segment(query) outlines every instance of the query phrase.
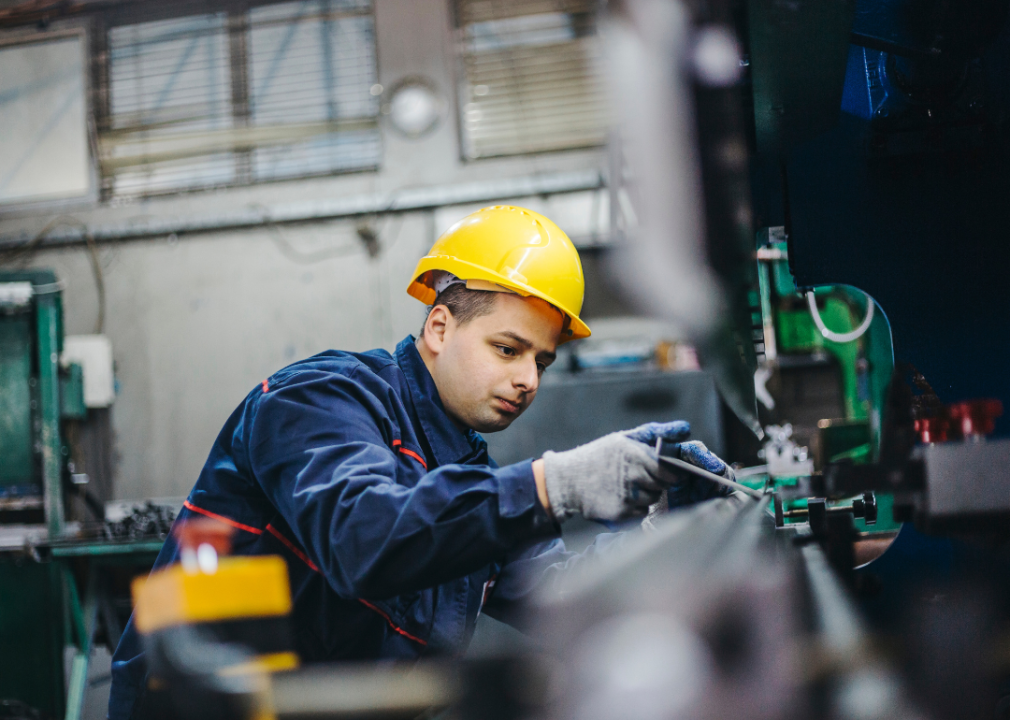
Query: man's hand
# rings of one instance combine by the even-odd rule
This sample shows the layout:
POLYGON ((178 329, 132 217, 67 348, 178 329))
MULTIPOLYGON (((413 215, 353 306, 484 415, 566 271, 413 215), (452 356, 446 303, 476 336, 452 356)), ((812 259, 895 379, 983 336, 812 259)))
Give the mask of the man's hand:
MULTIPOLYGON (((674 477, 673 485, 668 490, 669 507, 681 507, 715 497, 732 494, 732 488, 687 473, 670 470, 674 477)), ((735 481, 735 474, 731 468, 700 441, 679 442, 672 451, 663 452, 677 458, 727 479, 735 481)))
POLYGON ((619 520, 646 514, 649 506, 657 501, 662 491, 678 478, 661 467, 654 449, 658 438, 674 443, 686 439, 690 430, 688 423, 679 421, 670 423, 650 423, 631 430, 611 434, 579 447, 560 453, 548 452, 532 465, 541 501, 559 522, 577 513, 590 520, 619 520))

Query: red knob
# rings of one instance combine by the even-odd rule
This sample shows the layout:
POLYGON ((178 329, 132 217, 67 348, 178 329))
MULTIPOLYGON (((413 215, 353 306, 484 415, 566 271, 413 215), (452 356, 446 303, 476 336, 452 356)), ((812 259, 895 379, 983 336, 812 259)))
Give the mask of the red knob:
POLYGON ((197 550, 201 545, 208 544, 220 555, 225 555, 230 552, 233 529, 222 522, 216 520, 199 518, 176 523, 173 532, 176 537, 181 549, 197 550))
POLYGON ((950 437, 951 426, 949 417, 945 415, 918 419, 914 421, 914 429, 919 434, 921 442, 926 443, 946 442, 950 437))
POLYGON ((995 426, 995 419, 1002 415, 1003 409, 1001 401, 996 399, 980 399, 965 401, 949 406, 950 417, 960 428, 961 433, 966 437, 973 435, 985 435, 991 433, 995 426))

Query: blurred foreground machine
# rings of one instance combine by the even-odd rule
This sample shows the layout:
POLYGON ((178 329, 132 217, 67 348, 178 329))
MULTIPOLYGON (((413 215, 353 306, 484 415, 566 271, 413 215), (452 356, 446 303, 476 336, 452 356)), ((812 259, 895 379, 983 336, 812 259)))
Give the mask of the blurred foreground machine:
POLYGON ((167 717, 208 718, 291 718, 408 717, 445 710, 459 718, 656 718, 919 717, 908 702, 896 676, 872 650, 866 631, 819 544, 798 526, 776 530, 769 497, 755 499, 741 493, 662 518, 652 533, 629 536, 621 552, 569 574, 560 587, 531 601, 520 626, 538 642, 454 663, 426 659, 414 665, 296 667, 275 645, 289 604, 283 563, 274 558, 219 558, 208 542, 189 548, 190 558, 135 585, 138 623, 151 661, 154 705, 167 717))

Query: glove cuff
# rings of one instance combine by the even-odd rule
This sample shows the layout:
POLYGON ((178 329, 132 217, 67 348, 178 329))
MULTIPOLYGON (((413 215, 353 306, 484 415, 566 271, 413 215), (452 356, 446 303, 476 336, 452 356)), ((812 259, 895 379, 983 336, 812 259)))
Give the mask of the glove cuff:
POLYGON ((551 451, 547 451, 543 454, 545 486, 552 513, 558 522, 563 522, 576 513, 572 505, 567 478, 564 469, 565 463, 558 453, 551 451))

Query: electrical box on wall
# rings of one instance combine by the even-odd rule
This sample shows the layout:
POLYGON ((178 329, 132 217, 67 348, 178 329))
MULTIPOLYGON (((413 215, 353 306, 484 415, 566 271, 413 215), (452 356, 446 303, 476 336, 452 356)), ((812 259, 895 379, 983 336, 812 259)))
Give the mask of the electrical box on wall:
POLYGON ((75 364, 81 366, 83 373, 84 405, 88 408, 105 408, 112 405, 115 397, 114 369, 111 342, 106 335, 78 335, 65 337, 62 364, 66 367, 75 364))

